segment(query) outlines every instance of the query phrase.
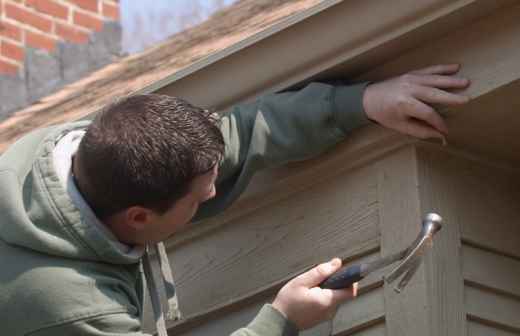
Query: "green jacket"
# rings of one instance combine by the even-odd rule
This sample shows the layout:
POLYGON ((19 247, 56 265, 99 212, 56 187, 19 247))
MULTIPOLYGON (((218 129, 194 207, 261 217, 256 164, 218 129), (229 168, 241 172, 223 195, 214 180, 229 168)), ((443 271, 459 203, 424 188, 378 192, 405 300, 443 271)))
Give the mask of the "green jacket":
MULTIPOLYGON (((33 131, 12 145, 0 158, 0 334, 13 336, 76 335, 102 336, 115 335, 142 335, 140 321, 142 314, 142 279, 139 269, 139 257, 118 248, 118 242, 110 234, 90 224, 74 204, 58 180, 51 155, 58 139, 72 130, 84 129, 89 122, 75 122, 33 131)), ((236 106, 222 116, 221 128, 226 144, 225 157, 220 171, 217 197, 204 205, 199 212, 198 217, 211 216, 229 206, 242 193, 256 170, 315 156, 342 140, 351 130, 367 123, 361 102, 365 84, 336 87, 316 82, 298 91, 263 96, 253 103, 236 106)), ((294 326, 270 306, 266 305, 248 326, 235 332, 234 336, 293 335, 298 332, 294 326)))

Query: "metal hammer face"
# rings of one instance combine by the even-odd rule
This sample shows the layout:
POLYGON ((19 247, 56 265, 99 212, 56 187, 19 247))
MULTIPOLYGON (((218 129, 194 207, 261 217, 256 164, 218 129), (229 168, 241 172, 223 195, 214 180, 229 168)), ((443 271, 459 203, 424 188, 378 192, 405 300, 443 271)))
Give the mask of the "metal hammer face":
POLYGON ((394 288, 397 292, 401 292, 416 272, 422 261, 423 256, 426 250, 432 247, 433 241, 433 237, 442 227, 442 219, 438 214, 430 213, 423 218, 421 230, 418 236, 408 249, 406 249, 406 254, 400 263, 387 275, 384 278, 387 283, 391 283, 404 273, 406 273, 401 280, 398 285, 394 288))
POLYGON ((399 252, 369 263, 364 263, 348 267, 344 267, 320 284, 321 288, 337 289, 346 288, 359 281, 372 272, 387 266, 395 262, 400 261, 399 265, 383 278, 388 283, 392 282, 404 273, 405 274, 399 283, 395 288, 396 292, 401 292, 413 276, 420 265, 425 250, 431 247, 433 236, 442 228, 442 219, 438 214, 430 213, 423 218, 421 230, 418 236, 412 244, 407 248, 399 252))

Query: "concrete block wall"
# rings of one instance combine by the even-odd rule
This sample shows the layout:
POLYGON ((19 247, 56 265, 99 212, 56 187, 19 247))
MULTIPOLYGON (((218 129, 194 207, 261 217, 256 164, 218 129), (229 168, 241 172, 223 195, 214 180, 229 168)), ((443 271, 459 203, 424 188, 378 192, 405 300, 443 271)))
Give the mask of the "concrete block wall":
POLYGON ((121 45, 121 27, 119 21, 119 0, 0 0, 0 121, 15 111, 33 103, 44 96, 98 68, 111 62, 120 55, 121 45))

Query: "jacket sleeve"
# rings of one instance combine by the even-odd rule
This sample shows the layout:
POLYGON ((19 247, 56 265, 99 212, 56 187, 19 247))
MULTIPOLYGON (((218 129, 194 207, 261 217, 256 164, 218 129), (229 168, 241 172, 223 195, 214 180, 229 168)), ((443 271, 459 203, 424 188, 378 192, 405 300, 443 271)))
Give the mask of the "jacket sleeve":
POLYGON ((217 184, 217 196, 203 205, 197 215, 196 220, 213 215, 229 206, 244 190, 256 171, 281 165, 289 162, 304 160, 318 155, 344 139, 352 130, 369 122, 363 109, 362 98, 368 82, 349 86, 338 86, 321 83, 311 83, 302 89, 295 91, 266 95, 249 104, 237 105, 223 115, 220 122, 220 126, 225 142, 225 156, 220 168, 217 184))
MULTIPOLYGON (((121 313, 105 314, 97 316, 93 316, 83 319, 78 319, 34 331, 26 335, 33 336, 50 336, 63 335, 86 336, 152 336, 151 334, 147 334, 140 331, 140 322, 135 318, 127 314, 121 313)), ((270 305, 264 305, 253 321, 246 327, 240 329, 232 333, 231 336, 294 336, 298 335, 298 329, 294 324, 286 319, 275 309, 270 305)))

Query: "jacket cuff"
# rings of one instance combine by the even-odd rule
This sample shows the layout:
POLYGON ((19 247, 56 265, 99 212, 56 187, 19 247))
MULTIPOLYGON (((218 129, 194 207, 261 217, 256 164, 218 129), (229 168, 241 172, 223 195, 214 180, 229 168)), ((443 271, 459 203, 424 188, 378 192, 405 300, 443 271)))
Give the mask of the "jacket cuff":
POLYGON ((281 336, 294 336, 298 335, 299 331, 295 324, 286 318, 277 310, 270 304, 265 304, 262 308, 258 314, 253 321, 249 324, 248 328, 255 332, 258 335, 281 336))
POLYGON ((370 123, 370 122, 364 110, 363 103, 363 97, 365 89, 371 82, 365 82, 348 86, 339 86, 335 88, 334 95, 334 115, 344 133, 348 133, 357 128, 370 123))

